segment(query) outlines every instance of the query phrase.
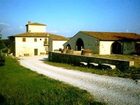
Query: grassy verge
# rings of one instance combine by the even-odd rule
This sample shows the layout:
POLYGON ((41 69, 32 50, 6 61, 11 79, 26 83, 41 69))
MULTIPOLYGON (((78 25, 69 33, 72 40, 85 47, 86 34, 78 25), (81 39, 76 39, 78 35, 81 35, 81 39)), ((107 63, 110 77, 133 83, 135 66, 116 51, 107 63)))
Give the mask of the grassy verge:
POLYGON ((101 55, 95 54, 92 56, 97 57, 107 58, 114 59, 118 59, 127 60, 134 61, 135 62, 134 66, 137 68, 140 68, 140 56, 128 55, 118 55, 114 54, 108 55, 101 55))
POLYGON ((42 75, 40 75, 25 68, 20 66, 16 60, 8 57, 7 59, 6 57, 6 65, 0 67, 0 105, 103 105, 102 103, 94 101, 93 97, 85 91, 62 83, 51 79, 46 77, 42 75))
POLYGON ((93 68, 84 67, 71 65, 69 64, 59 63, 47 61, 44 62, 47 63, 47 64, 55 66, 60 67, 67 69, 77 70, 85 72, 88 72, 96 74, 104 75, 117 76, 121 73, 120 71, 116 70, 101 70, 93 68))
POLYGON ((135 68, 135 67, 128 69, 130 70, 124 71, 123 72, 118 70, 119 69, 107 70, 103 70, 92 68, 77 66, 71 65, 69 64, 59 63, 47 61, 44 62, 47 63, 47 64, 55 66, 60 67, 67 69, 77 70, 85 72, 89 72, 94 74, 105 75, 119 77, 128 78, 132 78, 133 80, 132 73, 133 72, 137 73, 135 74, 140 74, 140 69, 139 68, 135 68))

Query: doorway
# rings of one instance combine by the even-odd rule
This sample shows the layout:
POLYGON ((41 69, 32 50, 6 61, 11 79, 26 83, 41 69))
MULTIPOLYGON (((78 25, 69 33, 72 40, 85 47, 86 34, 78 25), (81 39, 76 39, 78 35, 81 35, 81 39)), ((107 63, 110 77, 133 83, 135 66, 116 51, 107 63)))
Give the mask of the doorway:
POLYGON ((121 43, 116 41, 116 42, 113 43, 111 49, 112 47, 112 54, 122 54, 122 47, 121 43))
POLYGON ((38 54, 38 49, 34 49, 34 55, 37 56, 38 54))
POLYGON ((69 43, 66 47, 68 50, 71 50, 71 47, 69 43))
POLYGON ((83 48, 84 50, 84 43, 82 39, 80 37, 76 42, 76 50, 81 51, 83 48))

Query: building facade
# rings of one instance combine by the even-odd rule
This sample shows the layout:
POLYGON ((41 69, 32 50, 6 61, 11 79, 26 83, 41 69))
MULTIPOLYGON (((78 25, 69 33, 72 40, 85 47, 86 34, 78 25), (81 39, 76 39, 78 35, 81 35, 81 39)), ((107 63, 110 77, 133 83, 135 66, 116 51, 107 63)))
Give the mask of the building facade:
POLYGON ((63 44, 68 40, 66 38, 62 36, 49 33, 46 32, 46 26, 45 24, 35 23, 28 22, 28 24, 26 26, 26 32, 21 34, 17 34, 17 35, 11 37, 14 37, 15 45, 15 51, 13 52, 16 57, 25 56, 33 56, 44 55, 48 53, 50 51, 59 50, 57 49, 63 48, 63 44))
POLYGON ((80 31, 64 44, 64 47, 68 49, 71 49, 79 51, 83 49, 88 49, 92 50, 94 54, 106 55, 115 54, 127 54, 138 53, 136 49, 137 49, 136 44, 140 42, 140 35, 133 33, 125 33, 109 32, 96 32, 84 31, 80 31))

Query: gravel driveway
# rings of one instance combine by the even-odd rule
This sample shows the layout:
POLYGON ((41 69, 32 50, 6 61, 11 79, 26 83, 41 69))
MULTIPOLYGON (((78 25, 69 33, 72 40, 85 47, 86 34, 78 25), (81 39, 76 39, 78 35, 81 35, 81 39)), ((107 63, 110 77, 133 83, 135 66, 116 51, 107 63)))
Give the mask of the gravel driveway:
POLYGON ((43 74, 47 76, 64 82, 88 91, 91 94, 96 97, 97 100, 100 101, 107 103, 110 105, 140 105, 140 83, 135 84, 137 83, 136 82, 130 79, 127 79, 115 77, 104 76, 88 73, 78 71, 68 70, 63 68, 51 66, 43 63, 43 59, 48 58, 45 56, 41 56, 39 57, 26 57, 20 58, 20 64, 26 67, 32 69, 30 70, 35 71, 38 73, 43 74))

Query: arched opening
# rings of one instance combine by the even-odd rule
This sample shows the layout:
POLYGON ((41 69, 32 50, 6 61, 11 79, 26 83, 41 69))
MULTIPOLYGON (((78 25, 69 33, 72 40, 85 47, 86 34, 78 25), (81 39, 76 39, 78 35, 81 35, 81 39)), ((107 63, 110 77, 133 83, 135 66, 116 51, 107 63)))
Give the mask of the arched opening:
POLYGON ((76 50, 81 51, 79 50, 84 49, 84 44, 82 39, 80 37, 76 42, 76 50))
POLYGON ((71 50, 71 47, 69 43, 66 47, 66 49, 71 50))
POLYGON ((136 43, 135 46, 136 54, 139 55, 140 55, 140 43, 136 43))
POLYGON ((120 43, 116 41, 116 43, 115 41, 112 45, 112 54, 122 54, 122 47, 121 43, 120 43))

